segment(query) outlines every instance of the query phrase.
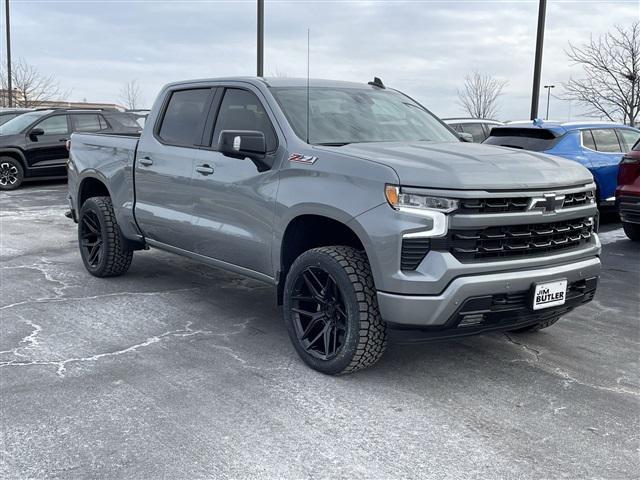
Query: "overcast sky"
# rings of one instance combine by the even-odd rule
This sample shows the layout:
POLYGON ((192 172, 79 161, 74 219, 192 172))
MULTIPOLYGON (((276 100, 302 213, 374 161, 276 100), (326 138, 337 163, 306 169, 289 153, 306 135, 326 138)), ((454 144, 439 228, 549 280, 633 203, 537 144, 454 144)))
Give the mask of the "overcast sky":
MULTIPOLYGON (((306 76, 307 27, 311 30, 310 76, 366 82, 374 76, 418 99, 440 117, 465 114, 457 102, 457 91, 470 71, 477 70, 509 82, 499 105, 499 119, 523 119, 529 116, 538 1, 287 1, 265 0, 265 75, 306 76)), ((14 58, 21 58, 37 67, 42 73, 55 75, 64 89, 71 91, 70 99, 118 103, 120 90, 127 81, 136 79, 142 89, 144 106, 150 106, 163 83, 183 79, 237 75, 255 75, 256 1, 57 1, 11 0, 12 50, 14 58)), ((628 25, 640 16, 640 0, 580 1, 548 1, 542 82, 557 84, 554 94, 562 94, 561 83, 581 75, 581 68, 569 65, 564 51, 569 41, 580 44, 618 25, 628 25)), ((551 119, 577 118, 584 107, 551 98, 551 119)), ((2 23, 2 61, 5 62, 5 28, 2 23)), ((546 97, 541 97, 541 113, 546 105, 546 97)))

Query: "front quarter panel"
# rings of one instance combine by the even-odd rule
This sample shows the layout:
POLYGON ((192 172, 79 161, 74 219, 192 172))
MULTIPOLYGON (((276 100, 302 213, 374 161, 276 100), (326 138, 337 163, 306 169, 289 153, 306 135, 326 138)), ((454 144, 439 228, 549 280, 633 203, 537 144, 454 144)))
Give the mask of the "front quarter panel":
MULTIPOLYGON (((318 215, 330 218, 353 227, 349 222, 357 216, 386 202, 384 191, 385 184, 399 184, 399 179, 392 169, 383 165, 355 158, 344 156, 322 148, 311 148, 307 148, 298 152, 291 152, 283 161, 280 171, 280 178, 276 206, 273 258, 273 265, 279 270, 282 239, 287 227, 292 220, 302 215, 318 215), (306 164, 288 160, 292 153, 318 157, 314 163, 306 164)), ((366 247, 370 244, 366 231, 359 229, 356 233, 364 245, 375 275, 375 252, 366 247)))

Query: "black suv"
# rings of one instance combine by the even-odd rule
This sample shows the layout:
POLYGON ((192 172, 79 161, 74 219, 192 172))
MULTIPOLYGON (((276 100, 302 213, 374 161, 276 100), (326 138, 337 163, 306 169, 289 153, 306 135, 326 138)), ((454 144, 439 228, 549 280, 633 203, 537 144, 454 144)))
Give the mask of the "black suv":
POLYGON ((133 114, 114 110, 81 110, 59 109, 41 109, 22 114, 0 126, 0 190, 12 190, 18 188, 25 179, 41 179, 62 177, 66 176, 66 165, 68 157, 66 143, 72 132, 95 132, 133 134, 140 134, 141 128, 133 114))

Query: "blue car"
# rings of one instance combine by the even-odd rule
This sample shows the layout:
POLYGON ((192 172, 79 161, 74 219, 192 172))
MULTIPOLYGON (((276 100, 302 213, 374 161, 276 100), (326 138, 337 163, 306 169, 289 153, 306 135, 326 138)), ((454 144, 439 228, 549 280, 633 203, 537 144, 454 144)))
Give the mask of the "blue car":
POLYGON ((615 199, 615 191, 617 183, 618 166, 624 154, 628 152, 640 137, 640 130, 621 124, 606 122, 575 122, 565 123, 536 121, 514 122, 501 126, 492 128, 490 135, 483 143, 541 152, 562 157, 576 161, 591 170, 597 186, 597 201, 600 206, 614 205, 615 199))

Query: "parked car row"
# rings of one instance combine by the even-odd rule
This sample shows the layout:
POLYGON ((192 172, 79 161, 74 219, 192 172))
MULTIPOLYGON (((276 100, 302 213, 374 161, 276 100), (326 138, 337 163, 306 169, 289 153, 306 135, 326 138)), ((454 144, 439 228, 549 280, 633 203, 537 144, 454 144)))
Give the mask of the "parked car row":
POLYGON ((22 113, 0 126, 0 190, 12 190, 17 188, 27 179, 39 179, 65 177, 68 154, 66 143, 73 132, 106 132, 126 134, 137 134, 142 130, 134 114, 113 110, 38 109, 22 113))

